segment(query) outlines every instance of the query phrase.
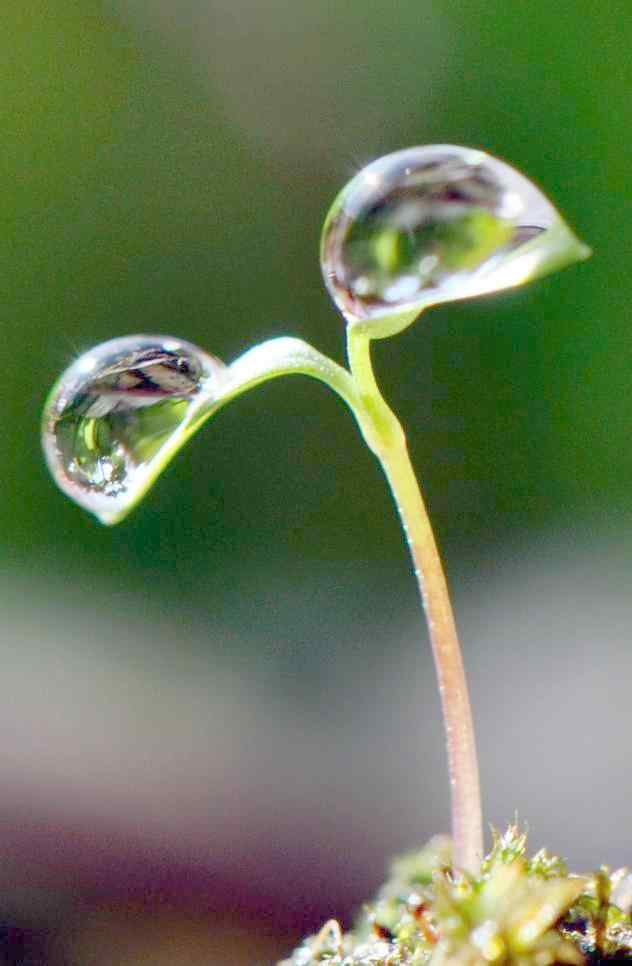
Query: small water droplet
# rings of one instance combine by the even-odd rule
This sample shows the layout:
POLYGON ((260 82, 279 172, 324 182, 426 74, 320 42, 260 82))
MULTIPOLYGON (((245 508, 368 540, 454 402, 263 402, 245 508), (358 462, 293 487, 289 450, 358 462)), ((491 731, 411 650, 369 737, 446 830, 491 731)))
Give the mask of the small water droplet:
POLYGON ((51 392, 45 408, 43 424, 43 446, 50 472, 62 490, 80 505, 93 513, 104 523, 117 523, 135 505, 194 428, 206 408, 214 402, 226 377, 227 368, 221 361, 183 340, 161 336, 130 336, 105 342, 77 359, 62 375, 51 392))
POLYGON ((349 323, 364 323, 367 333, 378 336, 393 334, 406 326, 428 305, 508 288, 590 254, 572 233, 548 199, 525 177, 509 165, 478 150, 444 145, 409 148, 379 159, 361 171, 339 194, 325 222, 322 243, 322 269, 329 292, 349 323))

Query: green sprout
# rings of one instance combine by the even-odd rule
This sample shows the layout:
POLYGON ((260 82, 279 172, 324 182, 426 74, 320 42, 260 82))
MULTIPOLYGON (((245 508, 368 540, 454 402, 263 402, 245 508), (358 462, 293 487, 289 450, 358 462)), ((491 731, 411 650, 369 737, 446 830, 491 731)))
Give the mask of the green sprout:
MULTIPOLYGON (((589 253, 543 194, 517 170, 479 150, 444 145, 411 148, 383 157, 362 170, 340 193, 326 219, 322 237, 321 260, 325 283, 346 324, 348 368, 342 367, 306 343, 294 338, 276 338, 251 348, 228 365, 183 340, 162 336, 133 336, 109 341, 80 357, 60 378, 47 400, 43 422, 43 445, 52 476, 68 495, 107 524, 119 523, 142 498, 165 467, 194 432, 228 402, 263 382, 282 375, 303 374, 323 382, 338 394, 353 414, 364 439, 381 464, 400 515, 426 615, 442 703, 451 791, 453 871, 473 878, 462 896, 453 881, 435 885, 434 900, 439 920, 480 919, 482 929, 492 895, 519 895, 521 907, 534 905, 534 887, 524 881, 528 867, 515 866, 510 874, 488 872, 470 917, 472 883, 480 874, 484 848, 478 769, 471 712, 459 642, 443 569, 421 492, 409 458, 404 430, 377 385, 371 362, 371 342, 403 331, 429 306, 510 288, 587 257, 589 253)), ((489 949, 532 948, 510 919, 499 924, 497 937, 488 934, 489 949)), ((576 899, 576 888, 555 890, 543 884, 549 908, 557 914, 576 899)), ((333 926, 319 940, 322 950, 343 940, 333 926)), ((533 942, 550 944, 549 920, 545 915, 533 942)), ((574 962, 565 945, 555 946, 564 962, 574 962)), ((452 948, 445 932, 441 950, 452 948)))

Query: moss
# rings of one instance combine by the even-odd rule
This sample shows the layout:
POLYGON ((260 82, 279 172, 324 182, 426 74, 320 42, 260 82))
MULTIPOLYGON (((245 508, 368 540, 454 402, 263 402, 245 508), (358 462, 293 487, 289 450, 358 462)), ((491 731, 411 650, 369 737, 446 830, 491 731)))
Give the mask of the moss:
POLYGON ((632 876, 624 869, 612 873, 605 867, 588 876, 572 875, 562 860, 542 850, 528 857, 526 834, 513 824, 503 835, 497 834, 477 878, 455 872, 451 865, 451 842, 442 836, 432 839, 422 850, 401 857, 392 864, 388 879, 373 901, 365 907, 351 932, 344 933, 336 921, 327 922, 318 934, 307 939, 281 966, 404 966, 547 966, 632 960, 632 876))

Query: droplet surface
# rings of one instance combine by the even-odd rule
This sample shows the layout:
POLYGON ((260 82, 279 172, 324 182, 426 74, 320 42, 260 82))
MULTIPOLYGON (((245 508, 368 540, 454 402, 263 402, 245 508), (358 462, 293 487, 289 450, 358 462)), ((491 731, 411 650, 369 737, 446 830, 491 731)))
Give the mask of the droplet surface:
POLYGON ((142 497, 166 464, 195 429, 204 413, 219 395, 228 369, 221 361, 183 340, 162 336, 130 336, 105 342, 82 356, 64 372, 53 389, 45 407, 43 423, 43 446, 49 468, 59 487, 77 503, 93 513, 104 523, 118 523, 142 497))
POLYGON ((548 199, 531 182, 511 166, 479 150, 446 145, 409 148, 381 158, 364 168, 343 190, 331 208, 324 225, 321 252, 323 274, 328 290, 347 321, 365 325, 367 333, 374 336, 391 335, 405 327, 427 306, 511 287, 588 255, 590 251, 577 240, 548 199))

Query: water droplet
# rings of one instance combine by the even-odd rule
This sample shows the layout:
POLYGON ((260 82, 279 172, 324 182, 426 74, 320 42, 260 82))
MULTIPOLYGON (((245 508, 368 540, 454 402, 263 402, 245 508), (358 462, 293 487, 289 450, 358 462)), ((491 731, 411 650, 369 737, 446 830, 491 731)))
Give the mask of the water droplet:
POLYGON ((391 335, 408 325, 429 305, 508 288, 586 256, 590 253, 574 236, 551 203, 527 178, 505 163, 478 150, 444 145, 409 148, 379 159, 362 170, 340 193, 327 217, 322 238, 322 268, 328 290, 348 322, 362 324, 371 336, 391 335))
POLYGON ((105 342, 82 356, 64 372, 53 389, 45 407, 43 427, 43 446, 50 471, 61 489, 79 504, 96 515, 104 523, 117 523, 139 501, 166 464, 194 430, 204 413, 215 400, 226 377, 227 367, 219 360, 183 340, 161 336, 131 336, 105 342))

